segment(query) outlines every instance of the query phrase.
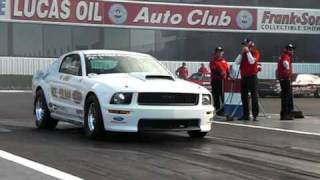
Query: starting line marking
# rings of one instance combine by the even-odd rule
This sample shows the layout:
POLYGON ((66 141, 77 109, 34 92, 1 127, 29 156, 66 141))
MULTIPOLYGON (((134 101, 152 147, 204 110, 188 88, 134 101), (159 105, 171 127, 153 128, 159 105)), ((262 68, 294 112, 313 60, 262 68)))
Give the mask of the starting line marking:
POLYGON ((83 179, 72 175, 44 165, 15 155, 2 150, 0 150, 0 157, 2 158, 29 168, 39 172, 53 177, 58 179, 65 180, 83 180, 83 179))
POLYGON ((30 90, 0 90, 0 93, 32 93, 32 91, 30 90))
POLYGON ((315 133, 303 131, 293 130, 277 128, 268 127, 252 125, 242 124, 233 123, 225 122, 213 121, 213 123, 218 124, 229 125, 242 127, 246 127, 260 129, 276 131, 283 132, 294 133, 296 134, 307 135, 320 136, 320 133, 315 133))

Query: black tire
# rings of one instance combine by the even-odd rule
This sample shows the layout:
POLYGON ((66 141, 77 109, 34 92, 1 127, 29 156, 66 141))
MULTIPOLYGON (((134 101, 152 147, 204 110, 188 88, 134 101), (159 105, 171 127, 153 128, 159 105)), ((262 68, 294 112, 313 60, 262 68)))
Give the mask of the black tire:
POLYGON ((315 93, 314 95, 316 98, 320 98, 320 88, 318 88, 315 93))
POLYGON ((50 117, 50 110, 48 109, 46 99, 42 90, 41 89, 36 92, 36 96, 34 102, 34 108, 33 110, 35 122, 36 127, 40 129, 53 129, 57 126, 58 122, 58 121, 50 117))
POLYGON ((190 137, 193 138, 204 138, 207 134, 208 132, 194 131, 189 131, 187 132, 190 137))
POLYGON ((85 105, 84 130, 85 134, 88 138, 95 139, 101 138, 102 136, 105 132, 104 126, 103 119, 99 102, 96 96, 92 95, 87 98, 85 105), (92 118, 94 119, 89 119, 92 118))

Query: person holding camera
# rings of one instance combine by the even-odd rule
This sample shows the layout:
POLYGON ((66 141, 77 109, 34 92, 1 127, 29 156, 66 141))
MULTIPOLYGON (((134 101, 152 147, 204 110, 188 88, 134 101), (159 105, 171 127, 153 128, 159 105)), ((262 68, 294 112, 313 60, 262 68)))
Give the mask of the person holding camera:
POLYGON ((248 97, 249 99, 248 93, 250 93, 252 105, 252 110, 253 120, 256 121, 259 113, 258 90, 258 79, 257 75, 260 70, 259 65, 260 55, 259 51, 255 48, 255 45, 253 41, 249 39, 245 39, 242 43, 243 46, 240 53, 237 57, 235 61, 236 64, 240 65, 241 83, 241 99, 243 107, 243 116, 238 119, 247 121, 250 120, 249 106, 248 97))

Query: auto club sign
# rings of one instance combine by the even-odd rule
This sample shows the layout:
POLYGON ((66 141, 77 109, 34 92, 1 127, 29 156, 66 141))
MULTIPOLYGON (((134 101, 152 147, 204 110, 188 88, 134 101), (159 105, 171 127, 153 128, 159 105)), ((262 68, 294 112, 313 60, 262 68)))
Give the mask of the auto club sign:
POLYGON ((194 31, 210 31, 233 32, 247 32, 278 33, 303 33, 320 34, 320 10, 297 9, 279 8, 270 8, 235 6, 193 5, 195 4, 169 3, 158 3, 144 2, 122 1, 72 0, 0 0, 0 18, 2 13, 3 6, 10 7, 11 20, 20 22, 43 23, 77 25, 103 26, 112 27, 131 28, 156 29, 194 31))

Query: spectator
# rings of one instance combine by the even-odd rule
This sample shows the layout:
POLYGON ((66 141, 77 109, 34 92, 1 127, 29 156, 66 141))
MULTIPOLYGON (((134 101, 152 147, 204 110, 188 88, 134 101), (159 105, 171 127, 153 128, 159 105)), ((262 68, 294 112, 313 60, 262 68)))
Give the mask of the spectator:
POLYGON ((294 53, 295 48, 292 44, 288 44, 283 50, 283 54, 279 57, 277 69, 277 78, 280 82, 281 90, 281 105, 280 120, 293 120, 292 112, 293 110, 293 99, 291 82, 292 72, 292 57, 294 53))
POLYGON ((186 66, 186 64, 187 63, 183 62, 181 67, 178 68, 175 73, 179 78, 186 80, 188 77, 188 70, 186 66))
POLYGON ((255 45, 253 41, 249 39, 245 39, 242 43, 243 46, 240 53, 236 59, 235 62, 236 64, 240 64, 241 84, 241 97, 243 108, 243 116, 238 120, 250 120, 249 111, 248 93, 250 92, 252 104, 252 108, 253 120, 256 121, 259 113, 258 91, 257 89, 258 79, 257 74, 259 70, 258 64, 260 59, 260 55, 259 51, 255 48, 255 45))
POLYGON ((205 74, 209 73, 208 69, 205 67, 204 63, 201 63, 201 67, 198 69, 198 73, 205 74))
POLYGON ((212 92, 213 96, 214 104, 215 109, 218 116, 222 116, 224 115, 224 111, 223 107, 224 103, 224 82, 227 78, 229 73, 229 70, 227 62, 224 57, 224 51, 222 47, 217 47, 211 61, 210 60, 211 80, 212 92))

